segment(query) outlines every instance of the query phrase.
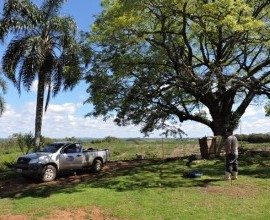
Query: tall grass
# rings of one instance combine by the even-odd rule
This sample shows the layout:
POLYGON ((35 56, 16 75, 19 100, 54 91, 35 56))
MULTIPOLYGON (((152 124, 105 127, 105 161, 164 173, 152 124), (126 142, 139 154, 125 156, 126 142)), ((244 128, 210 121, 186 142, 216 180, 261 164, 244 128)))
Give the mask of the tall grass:
POLYGON ((145 158, 157 158, 178 157, 183 156, 190 155, 194 153, 199 153, 199 144, 197 140, 187 141, 175 139, 164 140, 160 139, 154 140, 140 139, 130 140, 128 141, 119 139, 119 141, 111 142, 87 143, 83 143, 85 148, 91 147, 102 148, 106 148, 110 149, 111 155, 111 160, 115 161, 116 160, 124 160, 135 159, 138 157, 135 155, 141 155, 145 158))

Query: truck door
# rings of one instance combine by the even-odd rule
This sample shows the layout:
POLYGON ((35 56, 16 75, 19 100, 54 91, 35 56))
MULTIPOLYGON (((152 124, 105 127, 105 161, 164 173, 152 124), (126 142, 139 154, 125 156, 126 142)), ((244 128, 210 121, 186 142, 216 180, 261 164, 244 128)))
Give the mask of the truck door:
POLYGON ((78 144, 71 144, 64 148, 61 153, 59 159, 59 166, 60 170, 65 170, 81 169, 82 167, 83 155, 81 146, 78 144))

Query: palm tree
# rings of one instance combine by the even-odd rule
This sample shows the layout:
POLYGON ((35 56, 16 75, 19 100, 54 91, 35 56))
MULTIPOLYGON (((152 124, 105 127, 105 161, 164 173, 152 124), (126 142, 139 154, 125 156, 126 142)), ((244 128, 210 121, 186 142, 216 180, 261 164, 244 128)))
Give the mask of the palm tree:
POLYGON ((0 39, 4 39, 10 32, 14 36, 10 42, 6 50, 2 59, 2 67, 4 75, 13 82, 19 93, 21 90, 21 84, 28 92, 33 82, 38 79, 38 86, 36 106, 35 131, 35 144, 36 150, 40 150, 40 142, 44 104, 46 112, 51 95, 56 96, 62 88, 64 90, 72 89, 81 78, 82 69, 80 64, 82 63, 81 55, 82 44, 76 39, 77 33, 77 27, 73 18, 68 16, 60 16, 59 11, 66 0, 44 0, 40 7, 28 0, 5 0, 2 19, 0 21, 0 39), (44 99, 46 89, 48 90, 46 101, 44 99))

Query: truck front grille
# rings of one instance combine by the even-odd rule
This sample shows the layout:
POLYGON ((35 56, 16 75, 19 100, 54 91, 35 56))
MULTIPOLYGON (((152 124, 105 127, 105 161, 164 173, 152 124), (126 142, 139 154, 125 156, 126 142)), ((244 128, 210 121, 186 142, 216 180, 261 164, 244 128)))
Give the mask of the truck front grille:
POLYGON ((17 161, 18 164, 28 164, 31 159, 32 158, 19 157, 17 161))

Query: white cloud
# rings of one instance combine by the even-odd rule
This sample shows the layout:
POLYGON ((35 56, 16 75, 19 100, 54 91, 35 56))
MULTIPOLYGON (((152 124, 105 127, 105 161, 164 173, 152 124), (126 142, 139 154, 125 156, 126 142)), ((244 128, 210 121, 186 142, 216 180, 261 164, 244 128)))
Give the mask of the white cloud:
MULTIPOLYGON (((133 126, 125 127, 119 127, 114 124, 113 119, 107 120, 105 123, 102 118, 86 118, 83 116, 76 116, 77 112, 82 108, 82 104, 74 103, 65 103, 60 105, 56 104, 50 104, 47 111, 43 115, 42 135, 49 137, 73 137, 71 136, 80 137, 95 137, 100 138, 108 136, 123 137, 140 137, 144 136, 140 134, 139 129, 133 126)), ((10 105, 6 105, 6 110, 0 120, 1 127, 0 128, 0 137, 7 137, 15 133, 26 133, 30 132, 34 133, 35 117, 35 102, 27 102, 18 109, 17 109, 10 105)))
POLYGON ((53 104, 49 104, 47 111, 48 114, 60 114, 58 113, 65 114, 74 114, 76 110, 76 108, 81 105, 79 105, 72 103, 65 103, 61 105, 53 104))
POLYGON ((264 110, 263 106, 249 105, 244 114, 243 117, 257 116, 261 116, 259 115, 264 114, 264 110))
POLYGON ((4 114, 3 112, 2 118, 5 119, 9 118, 10 117, 14 117, 14 118, 22 116, 21 115, 21 114, 16 112, 9 104, 6 104, 4 114))
POLYGON ((266 117, 265 115, 264 106, 262 105, 250 105, 247 109, 241 120, 239 128, 239 133, 245 134, 258 133, 266 133, 270 131, 270 117, 266 117))
POLYGON ((32 109, 28 106, 27 105, 20 109, 14 109, 11 105, 7 104, 6 106, 6 110, 0 119, 0 125, 1 123, 0 132, 0 137, 7 137, 15 133, 21 133, 19 132, 27 133, 31 131, 32 130, 30 126, 28 125, 32 125, 34 123, 34 119, 32 109))
POLYGON ((270 132, 270 118, 266 117, 253 121, 244 121, 241 125, 241 130, 243 134, 258 133, 266 133, 270 132))
POLYGON ((185 122, 184 122, 181 128, 188 136, 189 137, 200 137, 209 136, 213 136, 213 134, 212 130, 208 127, 200 123, 193 122, 189 121, 185 122))
POLYGON ((38 84, 38 80, 34 80, 30 89, 31 92, 36 93, 37 92, 38 84))

